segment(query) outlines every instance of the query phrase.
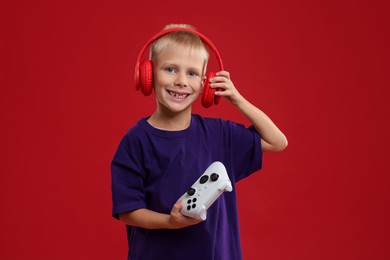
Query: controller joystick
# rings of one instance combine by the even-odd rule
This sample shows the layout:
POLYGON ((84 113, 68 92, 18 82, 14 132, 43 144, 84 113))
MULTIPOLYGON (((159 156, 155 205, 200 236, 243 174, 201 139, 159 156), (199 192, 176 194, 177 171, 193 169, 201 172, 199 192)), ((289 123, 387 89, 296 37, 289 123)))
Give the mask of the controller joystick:
POLYGON ((187 194, 190 196, 194 195, 196 191, 197 190, 191 187, 192 188, 188 189, 187 194))
POLYGON ((219 177, 220 176, 216 173, 212 173, 210 177, 211 180, 213 181, 217 181, 219 177))

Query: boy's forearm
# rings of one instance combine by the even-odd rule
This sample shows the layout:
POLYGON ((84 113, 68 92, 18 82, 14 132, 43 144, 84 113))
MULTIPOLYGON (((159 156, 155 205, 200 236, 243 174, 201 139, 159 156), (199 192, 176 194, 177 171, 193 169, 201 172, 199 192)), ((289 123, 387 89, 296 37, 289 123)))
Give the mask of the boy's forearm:
POLYGON ((215 95, 224 96, 230 103, 238 108, 250 121, 261 136, 262 151, 280 151, 284 149, 287 145, 287 140, 284 135, 266 114, 259 109, 253 105, 242 96, 235 87, 233 83, 230 78, 230 73, 227 71, 221 71, 216 73, 216 76, 210 79, 210 86, 217 89, 220 88, 221 90, 215 92, 215 95))
POLYGON ((166 229, 170 228, 169 225, 169 215, 160 213, 146 209, 138 209, 133 211, 124 213, 119 215, 120 220, 127 224, 127 225, 140 227, 148 229, 166 229))
POLYGON ((245 115, 255 128, 261 136, 262 140, 262 149, 265 151, 274 151, 272 152, 280 151, 286 148, 288 143, 285 136, 272 121, 266 114, 248 101, 242 96, 241 99, 235 106, 245 115))
POLYGON ((198 224, 201 220, 193 218, 187 217, 180 213, 180 210, 182 206, 182 202, 181 200, 174 204, 170 214, 165 214, 157 212, 144 208, 138 209, 130 212, 124 213, 119 215, 119 219, 128 225, 135 226, 147 229, 178 229, 183 228, 189 226, 198 224))

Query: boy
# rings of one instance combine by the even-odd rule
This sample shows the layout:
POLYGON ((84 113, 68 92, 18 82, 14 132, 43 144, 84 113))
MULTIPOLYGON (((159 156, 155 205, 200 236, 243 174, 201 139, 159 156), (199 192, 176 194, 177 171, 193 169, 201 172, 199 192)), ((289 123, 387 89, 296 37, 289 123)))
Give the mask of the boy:
MULTIPOLYGON (((237 260, 242 258, 239 231, 235 183, 260 169, 262 164, 262 151, 281 151, 288 145, 284 135, 264 113, 249 102, 238 92, 230 78, 229 71, 218 71, 214 77, 209 79, 211 88, 219 88, 215 95, 222 96, 240 111, 253 125, 248 128, 230 121, 213 118, 204 118, 192 113, 192 105, 201 93, 206 81, 205 72, 208 59, 208 53, 199 36, 191 32, 175 31, 157 39, 151 46, 151 61, 153 65, 153 86, 157 104, 155 112, 150 116, 142 119, 128 131, 120 143, 112 162, 113 216, 127 224, 129 251, 128 259, 198 259, 237 260), (233 186, 233 191, 221 195, 218 199, 207 211, 207 219, 202 221, 184 216, 180 212, 182 205, 178 199, 213 161, 221 161, 225 166, 233 186)), ((187 25, 172 25, 165 28, 176 27, 193 28, 187 25)))

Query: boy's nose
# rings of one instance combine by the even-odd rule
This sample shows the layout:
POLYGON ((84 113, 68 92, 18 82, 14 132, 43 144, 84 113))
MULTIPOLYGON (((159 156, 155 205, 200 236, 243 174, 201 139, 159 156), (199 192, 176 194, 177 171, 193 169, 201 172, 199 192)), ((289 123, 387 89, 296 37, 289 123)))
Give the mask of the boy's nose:
POLYGON ((187 81, 186 75, 182 73, 178 73, 180 74, 177 74, 177 76, 176 80, 175 85, 183 87, 187 87, 188 84, 187 81))

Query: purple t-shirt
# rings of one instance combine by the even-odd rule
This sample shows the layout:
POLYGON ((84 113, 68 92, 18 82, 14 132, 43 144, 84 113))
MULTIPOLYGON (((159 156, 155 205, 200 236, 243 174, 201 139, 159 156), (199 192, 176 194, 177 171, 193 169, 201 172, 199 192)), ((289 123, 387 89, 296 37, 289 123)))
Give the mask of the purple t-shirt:
POLYGON ((163 229, 151 230, 142 228, 127 226, 127 230, 129 249, 129 259, 153 260, 158 259, 194 259, 237 260, 242 258, 239 231, 235 183, 262 168, 262 155, 260 137, 253 127, 247 127, 224 119, 203 118, 198 115, 192 115, 190 127, 181 131, 165 131, 154 128, 143 118, 125 134, 120 143, 111 165, 113 210, 112 215, 117 218, 119 214, 141 208, 145 208, 162 213, 169 214, 174 204, 201 175, 212 162, 221 161, 225 166, 233 186, 233 191, 223 193, 207 211, 207 219, 199 224, 181 229, 173 230, 163 229))

